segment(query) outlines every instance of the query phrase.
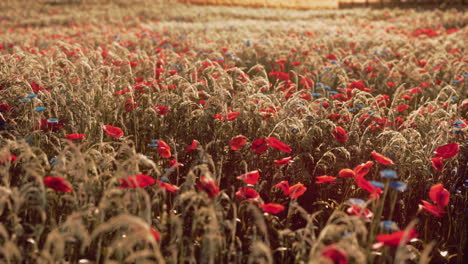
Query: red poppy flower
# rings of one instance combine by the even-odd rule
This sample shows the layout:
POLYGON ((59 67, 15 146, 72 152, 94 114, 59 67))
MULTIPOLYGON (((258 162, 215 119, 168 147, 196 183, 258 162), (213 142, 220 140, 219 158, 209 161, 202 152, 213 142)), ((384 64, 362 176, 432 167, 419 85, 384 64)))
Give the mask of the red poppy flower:
POLYGON ((36 93, 43 91, 51 92, 50 91, 50 90, 45 88, 39 84, 34 82, 30 82, 30 85, 33 91, 36 93))
POLYGON ((236 178, 243 181, 247 184, 249 184, 253 185, 257 183, 260 176, 259 171, 257 170, 253 171, 251 171, 241 175, 236 178))
POLYGON ((302 84, 305 89, 310 89, 314 84, 314 82, 310 79, 306 77, 301 77, 300 83, 302 84))
POLYGON ((212 117, 216 120, 224 121, 225 117, 221 114, 217 113, 219 114, 216 114, 212 117))
POLYGON ((0 165, 3 165, 7 162, 13 163, 14 162, 17 160, 17 156, 12 154, 11 155, 7 155, 2 157, 0 157, 0 165))
POLYGON ((339 176, 340 177, 348 178, 355 177, 355 174, 353 170, 348 168, 346 168, 341 170, 340 171, 338 174, 339 176))
POLYGON ((337 121, 341 118, 341 114, 337 113, 334 113, 330 114, 327 118, 332 121, 337 121))
POLYGON ((196 149, 198 145, 198 141, 194 139, 189 146, 186 147, 185 151, 188 152, 189 152, 196 149))
POLYGON ((289 197, 293 199, 297 199, 299 197, 304 194, 307 189, 303 184, 299 183, 294 185, 289 188, 289 197))
POLYGON ((177 191, 181 189, 178 186, 174 185, 158 180, 155 181, 159 184, 159 186, 167 191, 172 192, 170 193, 175 193, 177 191))
POLYGON ((287 153, 291 153, 291 151, 292 151, 290 147, 284 143, 280 141, 274 137, 270 137, 266 139, 268 140, 267 141, 268 145, 276 149, 287 153))
POLYGON ((358 89, 363 91, 366 90, 366 86, 360 79, 359 81, 355 81, 350 83, 348 87, 354 89, 358 89))
POLYGON ((231 149, 236 151, 241 149, 247 142, 246 138, 243 136, 238 136, 234 138, 229 142, 229 144, 231 149))
POLYGON ((46 132, 48 131, 57 132, 62 129, 64 128, 64 121, 53 122, 49 122, 48 119, 45 118, 40 120, 39 129, 46 132))
POLYGON ((435 158, 436 157, 440 157, 444 159, 448 159, 456 155, 459 151, 459 145, 456 143, 453 143, 449 144, 437 147, 437 148, 434 153, 435 158))
POLYGON ((383 155, 374 151, 371 153, 374 159, 381 164, 386 165, 395 165, 395 164, 390 158, 386 157, 383 155))
POLYGON ((138 105, 136 101, 135 102, 134 98, 129 98, 125 101, 124 106, 126 111, 128 112, 132 112, 136 109, 138 105))
POLYGON ((348 264, 348 258, 346 254, 343 250, 339 249, 332 245, 322 248, 321 253, 321 254, 323 258, 327 258, 331 260, 331 263, 336 264, 348 264))
POLYGON ((150 176, 144 174, 140 174, 138 175, 130 176, 126 178, 121 178, 119 179, 121 184, 119 188, 142 188, 150 186, 154 184, 155 180, 150 176))
POLYGON ((156 143, 158 144, 158 148, 157 150, 159 154, 162 158, 170 158, 171 156, 171 149, 169 145, 165 142, 161 140, 160 140, 156 143))
POLYGON ((232 113, 228 113, 225 117, 226 120, 231 121, 235 120, 240 114, 239 112, 230 112, 232 113))
POLYGON ((59 192, 72 192, 73 188, 72 190, 71 184, 68 181, 63 178, 59 177, 54 177, 48 176, 43 179, 43 184, 47 187, 59 192))
POLYGON ((318 184, 325 183, 336 183, 336 177, 325 175, 321 176, 317 176, 316 178, 316 182, 314 182, 318 184))
POLYGON ((264 138, 259 138, 252 142, 251 148, 254 152, 256 155, 260 155, 264 153, 265 153, 268 148, 267 140, 263 139, 264 138))
POLYGON ((242 201, 246 201, 244 200, 251 201, 255 200, 260 197, 257 191, 249 187, 240 187, 236 193, 237 194, 235 194, 238 199, 242 201))
POLYGON ((165 70, 161 68, 159 68, 155 69, 155 71, 156 79, 160 79, 161 74, 165 72, 165 70))
POLYGON ((339 142, 343 144, 348 140, 348 137, 346 132, 342 127, 338 126, 333 130, 332 129, 332 133, 335 139, 339 142))
POLYGON ((369 182, 362 176, 356 176, 354 179, 357 185, 361 188, 369 192, 370 194, 370 198, 378 199, 379 198, 381 193, 382 193, 382 189, 376 187, 369 182))
POLYGON ((178 162, 175 158, 170 160, 168 165, 170 166, 168 167, 175 169, 181 166, 183 166, 183 164, 178 162))
POLYGON ((266 203, 268 204, 263 204, 259 205, 263 210, 264 212, 272 214, 277 214, 284 210, 286 208, 283 205, 274 203, 266 203))
POLYGON ((441 172, 443 171, 444 163, 442 158, 440 157, 436 158, 433 158, 431 159, 432 167, 438 171, 441 172))
POLYGON ((273 186, 273 188, 277 188, 278 187, 282 189, 284 195, 289 195, 289 188, 290 190, 289 182, 287 181, 282 181, 277 184, 273 186))
POLYGON ((401 98, 406 99, 404 100, 411 101, 412 99, 412 97, 410 95, 404 94, 406 95, 402 95, 401 98))
POLYGON ((1 103, 3 104, 0 104, 0 112, 8 113, 13 111, 14 108, 11 106, 5 103, 1 103))
POLYGON ((275 71, 276 72, 271 72, 267 75, 272 76, 281 81, 287 81, 291 78, 290 77, 288 73, 275 71))
POLYGON ((409 107, 409 105, 405 104, 401 104, 403 105, 398 105, 395 109, 396 112, 402 112, 408 109, 409 107))
POLYGON ((208 196, 209 197, 213 199, 214 198, 219 194, 219 188, 216 183, 215 181, 208 177, 204 176, 202 176, 197 186, 198 190, 204 191, 208 196))
POLYGON ((275 164, 275 166, 280 166, 288 164, 293 162, 292 159, 294 158, 290 157, 288 157, 278 160, 274 160, 275 164))
POLYGON ((428 61, 420 60, 416 60, 417 65, 422 68, 424 68, 426 66, 427 62, 428 61))
POLYGON ((159 105, 157 105, 152 107, 157 114, 162 115, 163 115, 163 116, 168 114, 169 112, 169 108, 165 106, 159 105))
POLYGON ((154 238, 156 242, 159 242, 160 240, 160 234, 154 229, 150 227, 150 232, 153 238, 154 238))
POLYGON ((375 244, 372 246, 375 250, 383 246, 397 247, 401 244, 405 244, 410 241, 410 240, 418 237, 417 231, 413 228, 406 232, 405 230, 397 231, 393 233, 389 234, 382 234, 377 236, 376 239, 380 242, 375 244))
POLYGON ((131 91, 130 88, 126 88, 124 89, 119 91, 115 91, 114 94, 115 95, 122 95, 127 93, 131 91))
POLYGON ((345 211, 350 215, 358 216, 364 219, 365 220, 370 220, 373 216, 373 215, 372 211, 359 205, 355 204, 352 205, 345 211))
POLYGON ((106 132, 109 136, 117 138, 120 138, 124 136, 124 134, 122 130, 120 128, 108 125, 104 125, 103 128, 104 132, 106 132))
POLYGON ((428 212, 437 217, 442 217, 442 213, 443 215, 445 212, 445 210, 441 207, 434 205, 424 200, 422 200, 420 201, 424 204, 420 205, 422 209, 426 210, 428 212))
POLYGON ((310 101, 312 98, 311 94, 307 93, 302 93, 301 96, 301 98, 305 100, 310 101))
POLYGON ((430 86, 431 84, 427 82, 421 82, 419 86, 423 89, 424 89, 430 86))
POLYGON ((68 139, 73 140, 78 140, 82 141, 87 139, 85 137, 86 135, 87 134, 82 134, 75 133, 71 134, 65 135, 68 139))
POLYGON ((440 207, 444 207, 448 204, 450 199, 450 195, 449 191, 445 189, 442 183, 441 183, 433 185, 430 189, 429 194, 430 199, 438 206, 440 207))
POLYGON ((331 53, 329 54, 325 57, 329 60, 335 60, 336 62, 337 58, 335 55, 336 54, 331 53))
POLYGON ((369 161, 365 163, 359 165, 354 168, 354 172, 356 177, 362 177, 366 175, 367 175, 370 170, 370 167, 375 163, 371 161, 369 161))
POLYGON ((415 94, 418 93, 422 91, 420 87, 416 87, 409 90, 410 95, 411 94, 415 94))

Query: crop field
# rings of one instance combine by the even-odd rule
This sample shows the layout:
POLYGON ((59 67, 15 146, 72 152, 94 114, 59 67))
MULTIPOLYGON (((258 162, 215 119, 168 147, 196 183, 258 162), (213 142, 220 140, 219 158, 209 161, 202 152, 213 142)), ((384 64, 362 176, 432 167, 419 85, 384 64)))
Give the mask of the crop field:
POLYGON ((401 10, 397 9, 301 10, 189 5, 173 1, 132 0, 128 1, 17 1, 0 2, 0 263, 336 263, 467 263, 468 165, 468 56, 468 15, 462 10, 401 10))

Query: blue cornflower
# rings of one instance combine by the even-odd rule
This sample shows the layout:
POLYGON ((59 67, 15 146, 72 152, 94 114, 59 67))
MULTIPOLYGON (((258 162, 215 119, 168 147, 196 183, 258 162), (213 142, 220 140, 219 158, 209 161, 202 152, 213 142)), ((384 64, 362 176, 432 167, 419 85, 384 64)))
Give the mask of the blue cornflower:
POLYGON ((403 192, 407 190, 407 184, 403 182, 399 181, 394 181, 390 183, 390 187, 398 191, 403 192))
POLYGON ((33 110, 37 112, 42 112, 46 110, 46 107, 40 106, 41 107, 37 107, 33 110))
POLYGON ((391 179, 397 179, 398 177, 395 170, 387 169, 386 170, 382 170, 380 173, 380 175, 382 178, 391 179))

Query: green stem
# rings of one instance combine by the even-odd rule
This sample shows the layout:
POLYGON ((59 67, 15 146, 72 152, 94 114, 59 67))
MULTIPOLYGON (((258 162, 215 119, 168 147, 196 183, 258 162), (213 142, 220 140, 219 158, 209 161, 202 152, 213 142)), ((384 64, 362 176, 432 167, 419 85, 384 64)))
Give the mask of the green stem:
POLYGON ((390 202, 391 200, 390 214, 388 219, 391 220, 393 216, 394 211, 397 198, 398 195, 395 191, 391 196, 390 202))
POLYGON ((389 188, 389 180, 387 179, 385 183, 385 186, 382 199, 380 200, 376 200, 376 202, 373 208, 373 211, 377 213, 374 214, 374 218, 371 224, 368 243, 367 242, 366 250, 367 256, 370 256, 370 262, 368 263, 372 263, 373 259, 373 257, 370 253, 372 243, 374 236, 374 234, 379 225, 384 206, 385 206, 385 201, 389 188))

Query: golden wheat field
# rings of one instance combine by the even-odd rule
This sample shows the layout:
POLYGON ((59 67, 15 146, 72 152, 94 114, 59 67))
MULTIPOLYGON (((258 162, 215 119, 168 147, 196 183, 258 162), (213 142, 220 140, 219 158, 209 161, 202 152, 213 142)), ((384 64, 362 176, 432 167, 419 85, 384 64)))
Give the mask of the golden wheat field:
POLYGON ((334 8, 338 8, 339 2, 338 0, 291 0, 287 1, 281 0, 181 0, 180 2, 190 3, 194 4, 213 5, 236 6, 263 7, 285 8, 306 9, 334 8))
POLYGON ((312 264, 391 263, 463 263, 467 259, 468 117, 467 15, 464 10, 382 9, 304 10, 195 5, 173 1, 140 0, 120 1, 77 0, 25 1, 0 1, 0 263, 308 263, 312 264))

